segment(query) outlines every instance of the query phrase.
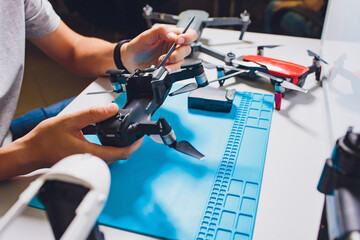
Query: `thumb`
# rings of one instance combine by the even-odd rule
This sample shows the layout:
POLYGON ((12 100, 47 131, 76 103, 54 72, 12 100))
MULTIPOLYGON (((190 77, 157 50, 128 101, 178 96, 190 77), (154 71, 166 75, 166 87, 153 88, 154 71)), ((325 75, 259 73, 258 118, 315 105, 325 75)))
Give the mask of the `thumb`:
POLYGON ((73 113, 67 115, 63 115, 63 118, 64 117, 71 121, 70 124, 73 128, 80 129, 90 124, 91 124, 105 120, 113 116, 117 113, 119 109, 117 104, 115 103, 108 103, 108 104, 97 106, 92 107, 73 113))

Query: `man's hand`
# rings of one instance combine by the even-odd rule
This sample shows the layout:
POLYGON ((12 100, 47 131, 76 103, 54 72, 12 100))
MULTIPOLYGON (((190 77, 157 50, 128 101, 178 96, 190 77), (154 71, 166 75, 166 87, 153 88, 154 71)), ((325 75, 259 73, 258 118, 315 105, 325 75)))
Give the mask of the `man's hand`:
POLYGON ((44 167, 49 167, 61 159, 67 156, 78 153, 90 153, 101 158, 106 161, 112 161, 122 159, 126 159, 141 146, 142 140, 139 141, 128 147, 118 148, 120 147, 102 146, 88 142, 83 135, 81 129, 89 125, 90 124, 102 121, 114 115, 118 112, 118 106, 114 103, 110 103, 105 105, 93 107, 74 113, 48 119, 40 123, 36 128, 26 135, 24 141, 28 141, 29 144, 33 146, 34 151, 38 152, 36 155, 43 159, 44 167))
POLYGON ((143 69, 147 68, 153 65, 158 65, 164 57, 174 42, 175 42, 179 45, 170 56, 164 66, 170 71, 178 69, 183 64, 184 60, 183 60, 191 51, 189 44, 193 42, 196 39, 197 35, 194 30, 190 29, 183 34, 181 34, 183 29, 177 28, 169 28, 164 25, 160 25, 143 32, 131 41, 122 45, 121 50, 121 58, 124 65, 128 71, 133 72, 136 68, 143 69))
POLYGON ((102 121, 114 115, 118 112, 118 106, 114 103, 101 106, 93 107, 74 113, 50 118, 42 122, 25 136, 0 149, 0 180, 7 179, 18 175, 25 174, 40 168, 50 167, 57 162, 67 156, 80 153, 90 153, 103 159, 108 163, 118 160, 126 159, 141 146, 143 139, 139 140, 132 145, 127 147, 123 147, 101 146, 87 141, 83 135, 81 129, 86 126, 93 123, 102 121))

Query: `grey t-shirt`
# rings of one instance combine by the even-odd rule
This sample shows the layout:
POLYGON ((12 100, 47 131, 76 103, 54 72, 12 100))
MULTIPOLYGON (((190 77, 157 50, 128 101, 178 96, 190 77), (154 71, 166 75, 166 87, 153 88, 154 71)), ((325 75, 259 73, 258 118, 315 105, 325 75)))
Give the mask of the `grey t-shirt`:
POLYGON ((25 38, 41 38, 53 32, 59 25, 60 19, 53 9, 50 3, 46 0, 1 0, 0 3, 0 146, 1 146, 9 127, 15 112, 19 96, 24 70, 25 38))

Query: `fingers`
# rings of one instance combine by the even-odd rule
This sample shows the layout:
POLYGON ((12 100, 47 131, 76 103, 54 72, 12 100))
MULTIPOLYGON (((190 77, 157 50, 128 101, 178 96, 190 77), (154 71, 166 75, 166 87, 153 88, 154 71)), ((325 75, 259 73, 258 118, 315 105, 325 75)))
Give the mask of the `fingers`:
MULTIPOLYGON (((191 47, 187 45, 185 46, 181 46, 175 49, 169 57, 167 62, 164 64, 168 64, 175 63, 183 59, 191 53, 191 47)), ((164 55, 160 56, 159 61, 159 62, 165 57, 165 53, 164 55)))
POLYGON ((181 28, 170 28, 164 25, 160 25, 150 29, 139 35, 140 38, 140 36, 150 44, 156 43, 158 40, 162 39, 171 42, 175 42, 178 44, 183 45, 187 45, 191 43, 195 40, 196 40, 197 34, 194 30, 190 29, 188 29, 186 33, 182 34, 180 33, 184 30, 181 28))
POLYGON ((168 37, 170 37, 170 39, 167 39, 182 45, 187 45, 192 43, 197 38, 197 34, 193 29, 189 29, 185 32, 187 33, 182 34, 180 33, 184 30, 181 28, 176 28, 174 29, 169 29, 168 37))
POLYGON ((102 121, 107 119, 115 115, 118 111, 118 105, 114 103, 109 103, 104 105, 91 107, 71 114, 63 115, 62 118, 66 119, 64 120, 69 120, 70 123, 73 128, 80 129, 90 124, 102 121))
POLYGON ((170 72, 180 69, 181 65, 185 62, 183 59, 175 63, 171 64, 165 66, 166 69, 170 72))

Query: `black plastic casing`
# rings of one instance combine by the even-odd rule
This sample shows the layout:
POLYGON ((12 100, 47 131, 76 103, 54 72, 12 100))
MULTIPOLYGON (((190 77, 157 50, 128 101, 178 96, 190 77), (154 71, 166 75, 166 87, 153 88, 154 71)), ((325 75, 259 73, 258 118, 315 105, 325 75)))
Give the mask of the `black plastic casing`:
POLYGON ((359 239, 354 236, 360 236, 360 133, 354 133, 350 127, 345 136, 337 140, 331 158, 327 159, 318 185, 318 190, 326 195, 322 221, 318 238, 322 240, 329 239, 359 239))
POLYGON ((233 100, 235 95, 235 90, 228 90, 217 88, 213 88, 208 87, 204 88, 200 88, 191 92, 188 97, 188 108, 219 112, 224 112, 226 113, 230 112, 233 104, 233 100))

